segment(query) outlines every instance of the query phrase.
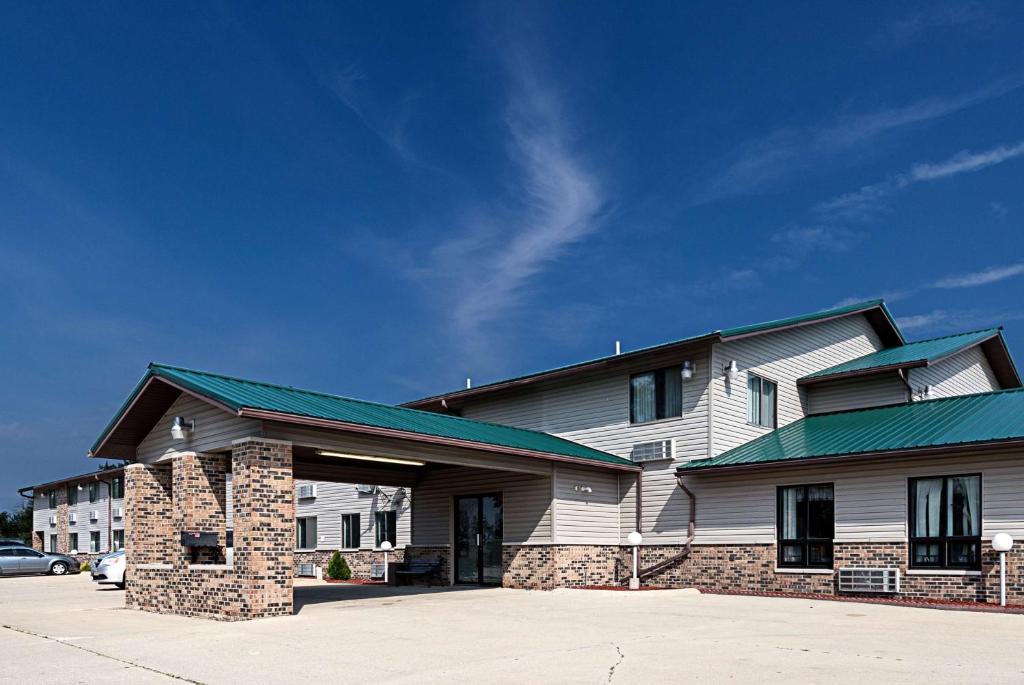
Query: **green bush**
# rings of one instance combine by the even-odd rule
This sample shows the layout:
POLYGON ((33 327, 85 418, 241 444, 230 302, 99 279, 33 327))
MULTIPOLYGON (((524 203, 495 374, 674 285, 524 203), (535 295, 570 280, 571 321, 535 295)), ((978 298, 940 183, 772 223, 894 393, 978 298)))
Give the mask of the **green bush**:
POLYGON ((335 551, 331 558, 327 568, 328 577, 335 580, 349 580, 352 574, 345 558, 341 556, 340 552, 335 551))
POLYGON ((81 563, 80 567, 80 571, 83 572, 87 572, 91 570, 91 566, 89 562, 85 561, 81 563))

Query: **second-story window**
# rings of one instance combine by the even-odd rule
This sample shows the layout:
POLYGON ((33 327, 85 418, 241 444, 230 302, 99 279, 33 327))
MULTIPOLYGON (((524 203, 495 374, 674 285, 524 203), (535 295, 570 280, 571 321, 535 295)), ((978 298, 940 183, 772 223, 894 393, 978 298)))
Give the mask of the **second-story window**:
POLYGON ((48 492, 48 508, 52 509, 56 508, 57 504, 57 493, 54 489, 48 492))
POLYGON ((682 416, 682 382, 680 365, 637 374, 630 376, 630 423, 640 423, 682 416))
POLYGON ((98 484, 94 482, 89 484, 88 492, 90 503, 96 503, 98 496, 98 484))
POLYGON ((748 374, 747 420, 749 424, 772 428, 777 428, 777 384, 754 374, 748 374))
POLYGON ((111 495, 113 499, 120 499, 124 497, 124 486, 123 479, 118 477, 119 478, 113 478, 111 482, 112 486, 112 491, 111 495))
POLYGON ((67 486, 67 500, 69 505, 76 505, 78 501, 78 486, 73 484, 67 486))

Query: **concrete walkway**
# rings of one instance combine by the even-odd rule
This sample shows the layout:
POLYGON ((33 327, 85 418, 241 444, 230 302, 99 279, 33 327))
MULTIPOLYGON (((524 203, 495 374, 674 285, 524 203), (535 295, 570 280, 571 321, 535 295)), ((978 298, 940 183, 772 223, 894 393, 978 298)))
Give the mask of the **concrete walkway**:
POLYGON ((632 593, 580 591, 531 592, 496 589, 437 590, 301 584, 296 594, 299 611, 292 617, 237 623, 154 615, 123 609, 123 592, 98 588, 85 576, 0 578, 0 644, 4 676, 16 672, 18 683, 195 682, 328 683, 333 675, 357 682, 416 683, 448 681, 500 683, 782 682, 897 683, 1024 683, 1024 616, 974 613, 808 600, 704 595, 675 591, 632 593))

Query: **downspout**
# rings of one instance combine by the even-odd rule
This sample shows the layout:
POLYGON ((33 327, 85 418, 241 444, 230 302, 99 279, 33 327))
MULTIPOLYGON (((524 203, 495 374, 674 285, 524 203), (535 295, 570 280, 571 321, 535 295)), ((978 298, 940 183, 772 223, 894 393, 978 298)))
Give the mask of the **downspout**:
POLYGON ((907 393, 906 402, 913 402, 913 389, 907 377, 906 370, 902 369, 898 369, 897 374, 900 379, 906 387, 907 393))
POLYGON ((640 570, 637 575, 642 580, 658 574, 685 559, 690 555, 693 542, 695 538, 696 500, 695 496, 684 483, 681 475, 676 474, 676 482, 686 495, 689 501, 688 533, 681 552, 663 560, 649 567, 640 570))
POLYGON ((637 473, 637 487, 635 521, 635 530, 640 533, 642 533, 642 517, 643 495, 643 466, 641 463, 641 469, 639 473, 637 473))

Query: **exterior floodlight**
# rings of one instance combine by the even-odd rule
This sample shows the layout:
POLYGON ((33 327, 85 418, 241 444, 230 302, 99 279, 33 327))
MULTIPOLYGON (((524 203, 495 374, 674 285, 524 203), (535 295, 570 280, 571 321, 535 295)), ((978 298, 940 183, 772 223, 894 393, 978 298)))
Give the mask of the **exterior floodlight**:
POLYGON ((632 531, 627 537, 629 544, 633 546, 633 563, 632 576, 629 581, 629 590, 638 590, 640 585, 638 573, 638 548, 642 541, 642 535, 637 531, 632 531))
POLYGON ((1006 533, 998 533, 993 537, 992 544, 993 549, 999 553, 1000 559, 1000 606, 1006 606, 1006 552, 1012 548, 1014 542, 1012 537, 1006 533))
POLYGON ((730 383, 734 382, 738 375, 738 367, 737 362, 734 360, 728 363, 725 368, 724 371, 725 376, 730 383))
POLYGON ((380 544, 380 548, 385 552, 389 551, 394 548, 390 541, 385 540, 380 544))
POLYGON ((687 360, 683 362, 681 370, 681 378, 684 380, 689 380, 693 377, 694 371, 694 365, 692 361, 687 360))
POLYGON ((171 436, 173 440, 182 440, 186 438, 186 434, 194 431, 195 423, 194 419, 186 421, 182 416, 175 416, 171 428, 171 436))

